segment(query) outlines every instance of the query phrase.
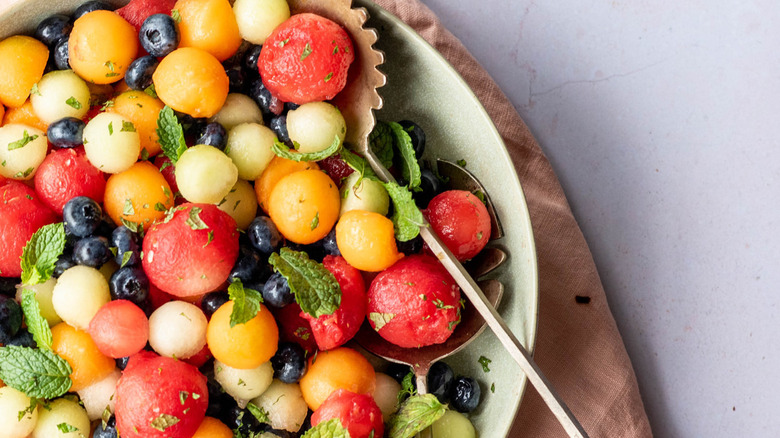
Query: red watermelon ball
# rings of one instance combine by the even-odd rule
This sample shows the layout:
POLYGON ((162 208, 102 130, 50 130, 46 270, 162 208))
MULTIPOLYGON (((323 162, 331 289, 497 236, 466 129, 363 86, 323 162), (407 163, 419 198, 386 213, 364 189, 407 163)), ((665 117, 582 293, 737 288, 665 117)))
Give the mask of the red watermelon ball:
POLYGON ((299 104, 333 99, 346 85, 349 68, 355 58, 353 44, 347 32, 338 24, 324 17, 310 13, 303 13, 294 15, 275 28, 263 46, 258 63, 258 69, 264 84, 272 94, 282 100, 299 104))
POLYGON ((239 244, 239 233, 234 219, 214 205, 185 203, 175 209, 161 221, 154 224, 148 231, 143 240, 143 267, 150 281, 161 290, 176 297, 184 297, 201 295, 219 288, 227 279, 238 256, 239 244))
POLYGON ((442 343, 447 340, 460 320, 461 298, 459 287, 436 258, 426 254, 406 256, 381 273, 372 281, 368 293, 369 302, 368 315, 371 326, 387 341, 404 348, 415 348, 442 343))
POLYGON ((356 394, 344 389, 338 389, 331 394, 312 415, 311 422, 313 426, 336 418, 348 432, 351 438, 360 438, 383 437, 384 427, 382 413, 371 395, 367 394, 356 394))
POLYGON ((151 352, 143 351, 131 357, 117 385, 115 410, 117 430, 122 438, 189 438, 194 434, 203 420, 208 406, 207 380, 194 366, 172 358, 159 356, 151 352))
POLYGON ((150 16, 156 14, 163 14, 170 15, 176 4, 176 0, 131 0, 128 4, 116 10, 116 13, 122 17, 136 28, 138 31, 145 20, 150 16))
POLYGON ((24 247, 31 237, 41 227, 55 222, 59 219, 56 214, 40 200, 35 191, 23 183, 13 180, 5 180, 0 183, 0 277, 19 277, 21 273, 21 258, 24 247))
POLYGON ((130 356, 142 350, 148 341, 149 333, 149 323, 144 311, 132 302, 125 300, 114 300, 102 306, 91 320, 88 331, 100 352, 112 358, 120 358, 130 356))
POLYGON ((74 149, 63 149, 55 150, 46 157, 37 170, 34 179, 36 191, 43 202, 58 214, 62 214, 65 203, 72 198, 85 195, 99 203, 103 202, 106 183, 103 173, 89 162, 83 149, 79 147, 74 149))

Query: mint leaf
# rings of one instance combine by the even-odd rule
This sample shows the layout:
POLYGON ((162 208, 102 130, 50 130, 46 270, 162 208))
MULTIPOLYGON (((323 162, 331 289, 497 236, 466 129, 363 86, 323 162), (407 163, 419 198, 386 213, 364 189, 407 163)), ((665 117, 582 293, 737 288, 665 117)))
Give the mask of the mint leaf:
POLYGON ((166 414, 162 414, 150 422, 150 426, 155 429, 164 432, 168 428, 178 423, 180 419, 172 415, 166 414))
POLYGON ((122 127, 119 132, 137 132, 135 127, 133 123, 128 121, 123 121, 122 123, 122 127))
MULTIPOLYGON (((374 179, 372 180, 380 181, 376 174, 370 166, 367 160, 361 156, 354 153, 343 147, 339 154, 341 159, 345 161, 345 162, 363 178, 374 179)), ((357 184, 361 183, 359 179, 356 183, 357 184)))
POLYGON ((374 330, 379 331, 396 316, 395 314, 385 313, 372 312, 367 315, 369 319, 373 324, 374 330))
POLYGON ((300 59, 301 62, 309 56, 312 52, 313 51, 311 46, 310 43, 306 43, 306 44, 301 54, 300 59))
POLYGON ((256 418, 258 422, 263 423, 270 424, 270 419, 267 412, 263 409, 250 402, 247 404, 247 408, 252 415, 256 418))
POLYGON ((165 155, 169 157, 172 163, 175 164, 181 155, 187 148, 182 127, 177 118, 172 108, 165 106, 159 113, 157 121, 158 127, 156 131, 158 135, 160 144, 165 155))
POLYGON ((39 348, 47 350, 51 350, 52 338, 52 334, 47 320, 41 316, 39 303, 37 301, 35 292, 31 290, 23 290, 21 297, 21 307, 24 315, 28 330, 31 333, 39 348))
POLYGON ((419 228, 425 225, 424 217, 412 198, 412 194, 408 189, 393 182, 388 182, 383 184, 389 195, 393 204, 394 210, 392 220, 394 225, 396 237, 399 241, 405 242, 414 239, 419 233, 419 228))
POLYGON ((202 211, 202 208, 198 207, 192 207, 189 212, 189 217, 185 222, 191 229, 196 230, 201 230, 208 229, 209 226, 203 222, 199 215, 202 211))
POLYGON ((414 382, 414 372, 410 370, 404 377, 401 382, 402 388, 399 392, 397 397, 399 406, 407 398, 416 395, 417 391, 414 382))
POLYGON ((333 143, 327 148, 319 152, 303 153, 292 152, 285 144, 279 141, 275 141, 272 147, 272 151, 278 156, 287 159, 295 161, 317 161, 325 159, 338 152, 339 148, 341 147, 342 141, 338 136, 335 136, 333 143))
POLYGON ((388 438, 411 438, 432 424, 444 415, 447 409, 445 405, 441 404, 433 394, 426 394, 424 395, 415 395, 407 399, 401 406, 398 412, 391 417, 388 424, 388 430, 387 434, 388 438))
POLYGON ((480 357, 478 361, 482 367, 485 373, 490 372, 490 370, 489 365, 492 361, 484 356, 480 356, 480 357))
POLYGON ((249 288, 245 288, 240 280, 236 279, 228 287, 229 300, 233 301, 233 309, 230 318, 230 326, 233 327, 238 324, 244 324, 256 316, 260 310, 260 305, 263 301, 262 294, 258 291, 249 288))
POLYGON ((64 434, 65 433, 76 432, 80 430, 80 429, 72 425, 62 422, 64 423, 60 423, 56 426, 59 431, 64 434))
POLYGON ((393 149, 394 139, 394 134, 389 124, 378 120, 376 125, 370 134, 368 139, 370 147, 376 157, 377 157, 384 167, 389 169, 393 164, 394 153, 393 149))
POLYGON ((395 137, 395 145, 400 153, 400 166, 404 180, 408 182, 408 187, 412 189, 420 187, 421 182, 421 170, 415 154, 414 148, 410 137, 400 124, 393 122, 389 122, 388 124, 392 130, 395 137))
POLYGON ((341 303, 341 289, 334 275, 320 263, 310 259, 305 252, 297 251, 284 247, 277 253, 273 253, 269 258, 269 262, 274 268, 278 272, 287 279, 289 286, 302 310, 316 319, 323 315, 329 315, 336 311, 341 303))
POLYGON ((23 137, 19 140, 9 143, 8 144, 8 151, 11 151, 22 148, 31 142, 37 139, 39 135, 30 136, 26 129, 23 132, 23 137))
POLYGON ((29 397, 48 399, 56 398, 64 394, 70 389, 72 382, 69 377, 72 372, 72 368, 65 359, 58 356, 50 350, 34 349, 28 347, 10 346, 0 347, 0 378, 7 385, 24 393, 29 397))
POLYGON ((21 262, 22 273, 21 277, 22 283, 30 285, 42 283, 48 280, 51 276, 54 270, 54 266, 58 258, 63 252, 66 242, 66 238, 63 223, 56 223, 43 226, 35 232, 31 238, 24 247, 21 262))
POLYGON ((343 426, 338 418, 332 418, 332 419, 318 424, 307 431, 301 438, 350 438, 348 431, 343 426))
POLYGON ((65 103, 73 108, 77 110, 79 110, 82 108, 82 104, 73 96, 71 96, 71 97, 67 99, 65 103))

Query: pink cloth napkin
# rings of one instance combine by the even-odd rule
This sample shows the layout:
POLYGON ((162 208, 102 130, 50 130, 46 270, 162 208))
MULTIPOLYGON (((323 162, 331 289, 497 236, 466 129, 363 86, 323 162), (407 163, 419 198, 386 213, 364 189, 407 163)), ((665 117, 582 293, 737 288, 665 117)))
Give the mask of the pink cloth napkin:
MULTIPOLYGON (((487 73, 456 38, 444 28, 432 11, 417 0, 374 0, 381 6, 399 17, 413 28, 449 60, 466 80, 484 105, 500 132, 512 157, 529 206, 538 256, 540 275, 540 310, 535 357, 536 361, 591 437, 648 437, 652 434, 638 388, 634 371, 611 312, 593 259, 556 176, 543 152, 510 102, 487 73), (576 297, 588 297, 589 303, 577 302, 576 297)), ((566 434, 533 387, 529 385, 509 437, 562 437, 566 434)))

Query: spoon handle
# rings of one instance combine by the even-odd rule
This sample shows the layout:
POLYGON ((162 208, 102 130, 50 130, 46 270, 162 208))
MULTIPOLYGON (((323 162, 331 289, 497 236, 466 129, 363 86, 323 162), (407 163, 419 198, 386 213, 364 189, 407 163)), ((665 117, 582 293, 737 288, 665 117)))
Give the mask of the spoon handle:
POLYGON ((441 241, 428 225, 419 230, 424 240, 463 291, 477 311, 482 315, 488 325, 508 352, 521 368, 565 430, 570 438, 587 438, 588 435, 539 368, 528 352, 514 335, 496 310, 489 302, 474 280, 441 241))

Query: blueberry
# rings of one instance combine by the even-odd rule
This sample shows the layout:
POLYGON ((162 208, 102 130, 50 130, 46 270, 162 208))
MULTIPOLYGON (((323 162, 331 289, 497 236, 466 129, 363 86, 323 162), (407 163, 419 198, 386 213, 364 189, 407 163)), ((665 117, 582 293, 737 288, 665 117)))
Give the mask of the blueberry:
POLYGON ((407 120, 403 120, 398 122, 410 136, 415 152, 415 154, 418 159, 421 158, 424 152, 426 143, 426 138, 424 130, 420 126, 414 122, 407 120))
POLYGON ((119 266, 138 266, 141 261, 140 255, 141 247, 141 240, 138 234, 134 233, 124 226, 119 226, 113 230, 110 239, 110 245, 117 249, 115 260, 119 266), (125 256, 126 253, 131 253, 127 256, 125 256))
POLYGON ((131 63, 126 72, 125 77, 126 84, 132 89, 142 91, 148 88, 153 82, 153 75, 160 62, 154 56, 148 55, 136 59, 131 63))
POLYGON ((123 357, 115 359, 115 363, 116 363, 118 369, 123 370, 125 369, 127 365, 130 358, 130 356, 125 356, 127 357, 123 357))
POLYGON ((419 233, 416 237, 408 241, 404 242, 396 240, 397 248, 398 250, 406 255, 416 254, 420 253, 423 247, 423 240, 419 233))
MULTIPOLYGON (((391 363, 387 368, 386 373, 393 378, 400 384, 402 384, 405 377, 410 373, 412 373, 412 369, 407 365, 395 363, 391 363)), ((414 377, 411 381, 415 382, 414 377)))
POLYGON ((60 14, 54 14, 41 21, 35 31, 35 37, 50 48, 54 48, 58 42, 68 37, 73 27, 68 16, 60 14))
POLYGON ((74 117, 67 117, 51 123, 47 130, 47 137, 49 141, 54 147, 61 148, 73 148, 79 146, 83 143, 83 130, 86 124, 81 120, 74 117))
POLYGON ((20 330, 22 322, 22 313, 20 305, 12 298, 0 294, 0 344, 7 344, 12 338, 20 330))
POLYGON ((116 420, 114 415, 111 415, 106 424, 104 429, 102 422, 96 427, 92 435, 92 438, 118 438, 118 433, 116 427, 116 420))
POLYGON ((123 299, 128 300, 140 306, 144 305, 149 296, 150 283, 144 271, 141 267, 134 267, 126 266, 118 270, 112 275, 109 283, 111 296, 115 300, 123 299))
POLYGON ((263 216, 257 216, 250 224, 246 232, 253 247, 262 254, 267 256, 276 251, 281 247, 284 242, 283 238, 281 234, 273 223, 270 218, 263 216))
POLYGON ((55 65, 58 70, 66 70, 70 69, 69 60, 69 46, 68 39, 63 39, 58 42, 53 51, 53 58, 55 65))
POLYGON ((225 65, 225 72, 229 80, 229 89, 231 93, 239 93, 244 91, 245 83, 245 75, 244 71, 240 65, 236 64, 230 65, 225 65))
POLYGON ((11 346, 10 345, 22 347, 37 348, 37 344, 32 335, 27 329, 21 329, 8 341, 7 345, 11 346))
POLYGON ((175 20, 171 16, 164 14, 155 14, 146 18, 139 31, 139 38, 142 46, 152 57, 163 57, 175 50, 178 46, 180 39, 175 20))
POLYGON ((274 377, 285 383, 294 383, 299 381, 306 372, 307 366, 306 354, 303 348, 299 344, 292 342, 282 342, 274 356, 271 359, 271 363, 274 370, 274 377))
POLYGON ((276 97, 272 95, 270 91, 266 88, 261 79, 256 79, 249 85, 249 95, 258 105, 265 119, 268 119, 276 115, 275 108, 281 108, 282 104, 276 97))
POLYGON ((421 182, 420 187, 421 191, 415 193, 415 203, 422 208, 426 208, 432 198, 441 193, 443 189, 443 185, 440 179, 429 169, 422 169, 421 174, 421 182))
POLYGON ((284 143, 290 142, 290 139, 287 127, 287 115, 281 115, 272 118, 269 124, 270 129, 277 135, 278 140, 284 143))
POLYGON ((205 124, 199 132, 199 136, 195 143, 196 144, 210 145, 222 150, 224 150, 227 144, 227 132, 221 124, 216 122, 205 124))
POLYGON ((292 103, 294 102, 286 102, 284 105, 285 112, 286 111, 291 111, 296 109, 300 107, 300 104, 292 103))
POLYGON ((292 303, 295 299, 290 289, 286 279, 279 273, 273 273, 264 285, 262 292, 264 303, 272 307, 281 308, 292 303))
POLYGON ((73 15, 73 19, 74 21, 90 12, 98 10, 108 10, 112 12, 113 8, 107 4, 101 1, 89 1, 76 8, 76 9, 73 15))
POLYGON ((208 293, 203 296, 200 306, 207 318, 210 318, 216 310, 224 304, 229 301, 229 297, 227 293, 223 291, 217 291, 208 293))
POLYGON ((244 56, 242 65, 246 73, 250 75, 250 77, 257 77, 259 74, 258 63, 260 55, 262 49, 262 45, 254 45, 247 50, 244 56))
POLYGON ((440 402, 445 404, 449 402, 450 393, 455 379, 454 373, 450 366, 443 362, 436 362, 431 367, 427 377, 428 390, 431 394, 435 395, 440 402))
POLYGON ((21 284, 21 279, 17 277, 0 277, 0 295, 6 295, 4 296, 14 297, 16 293, 16 285, 21 284))
POLYGON ((58 278, 61 276, 63 272, 77 264, 73 258, 73 249, 66 249, 60 256, 55 263, 54 270, 51 277, 58 278))
POLYGON ((267 430, 269 426, 260 423, 248 409, 243 409, 237 406, 233 406, 223 415, 224 423, 230 428, 236 430, 242 435, 239 436, 255 436, 267 430))
POLYGON ((337 244, 336 236, 335 227, 321 240, 321 245, 324 251, 327 255, 340 256, 341 254, 337 244))
POLYGON ((477 381, 469 377, 458 377, 455 381, 450 395, 451 399, 450 406, 459 412, 466 413, 473 411, 478 407, 481 397, 481 390, 477 381))
POLYGON ((98 203, 90 198, 83 196, 71 198, 66 204, 63 209, 63 216, 64 228, 67 234, 79 237, 88 237, 96 231, 102 220, 102 210, 98 203))
POLYGON ((267 263, 250 247, 240 247, 239 255, 228 277, 229 283, 239 279, 243 283, 248 283, 259 280, 264 280, 267 263))
POLYGON ((83 265, 95 268, 99 268, 104 264, 110 261, 114 257, 109 247, 108 239, 101 236, 88 236, 77 241, 74 247, 73 254, 73 261, 79 265, 83 265))

